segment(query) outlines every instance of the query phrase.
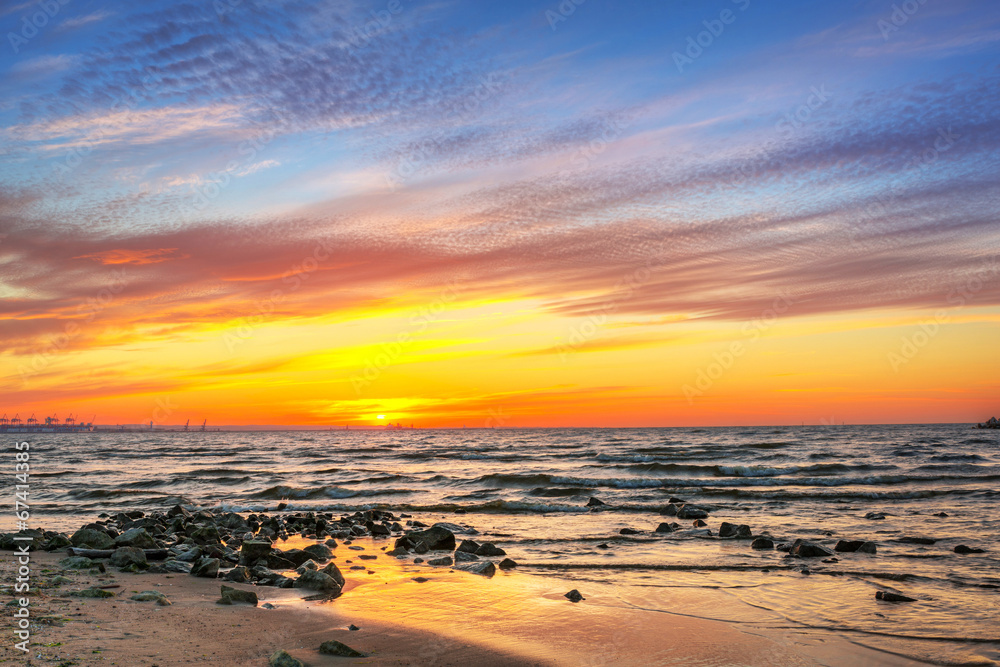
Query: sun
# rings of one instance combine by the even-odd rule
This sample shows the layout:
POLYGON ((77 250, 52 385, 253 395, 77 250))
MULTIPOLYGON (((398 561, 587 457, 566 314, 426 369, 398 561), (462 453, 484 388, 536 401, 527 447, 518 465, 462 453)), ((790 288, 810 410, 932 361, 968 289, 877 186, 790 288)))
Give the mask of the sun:
POLYGON ((377 415, 377 419, 385 419, 385 415, 377 415))

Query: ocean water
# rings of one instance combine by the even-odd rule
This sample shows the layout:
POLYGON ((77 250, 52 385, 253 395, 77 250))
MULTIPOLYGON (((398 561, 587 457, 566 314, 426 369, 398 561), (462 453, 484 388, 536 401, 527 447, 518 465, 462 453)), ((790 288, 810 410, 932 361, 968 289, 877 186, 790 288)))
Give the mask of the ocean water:
POLYGON ((859 644, 925 661, 954 664, 997 664, 1000 650, 1000 432, 973 429, 966 425, 708 428, 424 430, 385 431, 29 434, 17 438, 31 442, 32 526, 69 531, 102 512, 164 509, 177 503, 239 511, 274 511, 281 500, 292 510, 347 512, 374 507, 402 511, 428 522, 442 520, 473 526, 522 565, 518 571, 573 579, 619 586, 626 604, 741 622, 740 608, 769 611, 776 627, 833 633, 859 644), (663 535, 652 532, 661 521, 690 522, 658 514, 672 496, 712 509, 707 524, 714 534, 722 520, 746 525, 780 543, 804 537, 832 548, 839 538, 875 541, 878 555, 837 553, 838 563, 786 558, 782 551, 753 551, 747 541, 704 538, 691 529, 663 535), (700 588, 726 593, 726 609, 700 607, 691 592, 700 588), (877 590, 896 591, 919 599, 915 604, 887 604, 873 599, 877 590), (984 554, 958 555, 952 549, 960 544, 986 549, 984 554), (594 510, 585 506, 592 495, 608 505, 594 510), (934 545, 908 542, 913 537, 935 539, 934 545), (864 519, 872 511, 885 513, 885 520, 864 519), (622 527, 642 532, 623 536, 622 527))

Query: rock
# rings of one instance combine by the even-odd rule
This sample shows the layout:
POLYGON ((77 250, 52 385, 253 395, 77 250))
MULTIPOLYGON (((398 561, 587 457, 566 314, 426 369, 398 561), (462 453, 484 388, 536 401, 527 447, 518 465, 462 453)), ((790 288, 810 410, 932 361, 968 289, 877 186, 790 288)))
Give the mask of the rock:
POLYGON ((699 528, 707 526, 707 523, 701 519, 696 519, 692 524, 694 527, 699 528))
POLYGON ((321 654, 344 657, 365 657, 366 655, 336 640, 329 640, 322 643, 318 649, 321 654))
POLYGON ((270 542, 254 540, 242 542, 240 550, 239 563, 243 565, 251 565, 261 558, 266 558, 270 555, 272 547, 270 542))
POLYGON ((856 552, 864 542, 860 540, 839 540, 834 548, 834 552, 856 552))
POLYGON ((586 505, 588 507, 593 507, 606 506, 607 504, 595 497, 590 497, 586 505))
POLYGON ((424 583, 431 580, 425 577, 419 576, 418 577, 414 577, 412 580, 418 583, 424 583))
POLYGON ((602 543, 597 545, 597 548, 602 549, 608 549, 611 547, 606 543, 602 543))
POLYGON ((287 551, 281 552, 281 557, 293 563, 295 568, 302 565, 302 564, 311 559, 311 555, 305 551, 300 549, 292 549, 287 551))
POLYGON ((130 600, 143 602, 146 601, 151 601, 156 602, 166 597, 163 593, 156 591, 144 591, 139 593, 135 594, 130 597, 130 600))
POLYGON ((320 571, 334 579, 335 582, 342 587, 347 583, 343 575, 335 563, 331 562, 320 571))
POLYGON ((400 547, 384 552, 388 555, 399 558, 400 557, 406 557, 409 553, 407 549, 400 547))
POLYGON ((832 564, 838 563, 840 562, 838 558, 834 557, 833 558, 823 559, 822 561, 823 563, 832 564))
POLYGON ((69 596, 85 598, 112 598, 116 595, 110 591, 93 587, 69 593, 69 596))
POLYGON ((458 569, 472 573, 488 577, 493 577, 496 572, 496 567, 492 561, 481 561, 460 565, 456 565, 456 569, 458 569))
POLYGON ((116 549, 112 554, 109 561, 112 566, 122 568, 132 564, 144 569, 148 567, 148 563, 143 549, 135 546, 124 546, 116 549))
POLYGON ((932 538, 920 537, 905 536, 897 539, 897 542, 913 544, 924 545, 931 545, 935 544, 937 540, 932 538))
POLYGON ((916 599, 906 596, 890 592, 880 591, 875 592, 875 599, 887 602, 912 602, 917 601, 916 599))
POLYGON ((333 593, 339 595, 343 587, 332 577, 324 572, 308 570, 294 581, 294 587, 333 593))
POLYGON ((202 557, 203 553, 200 547, 195 547, 176 556, 176 560, 184 562, 193 563, 202 557))
POLYGON ((319 568, 317 564, 312 560, 308 560, 305 562, 296 569, 297 574, 303 574, 306 570, 318 570, 319 568))
POLYGON ((114 539, 114 545, 119 546, 136 547, 142 549, 154 549, 158 546, 152 537, 144 528, 134 528, 126 531, 114 539))
POLYGON ((676 516, 678 512, 678 508, 676 504, 671 503, 666 506, 660 510, 659 514, 666 516, 676 516))
POLYGON ((296 568, 297 564, 283 557, 271 552, 265 560, 267 567, 277 570, 292 570, 296 568))
POLYGON ((673 532, 679 525, 675 523, 671 523, 661 522, 657 527, 654 532, 661 533, 666 533, 673 532))
POLYGON ((774 543, 771 539, 764 537, 756 537, 751 544, 751 548, 755 550, 768 550, 774 548, 774 543))
POLYGON ((886 516, 882 513, 872 511, 867 513, 863 518, 870 520, 884 520, 886 516))
POLYGON ((192 568, 192 564, 180 561, 175 559, 171 559, 163 563, 162 567, 165 572, 184 573, 186 574, 191 572, 192 568))
POLYGON ((517 563, 513 560, 509 558, 505 558, 498 565, 499 569, 506 571, 513 569, 517 567, 517 563))
POLYGON ((332 558, 333 554, 332 550, 324 544, 314 544, 303 549, 303 551, 311 556, 315 560, 322 562, 327 562, 332 558))
POLYGON ((285 650, 278 650, 270 656, 268 665, 271 667, 305 667, 304 663, 288 654, 285 650))
POLYGON ((834 555, 833 551, 827 548, 817 544, 803 540, 797 539, 792 545, 789 552, 792 556, 803 558, 826 558, 834 555))
POLYGON ((721 538, 746 539, 753 539, 752 531, 748 525, 737 525, 723 521, 719 529, 718 536, 721 538))
POLYGON ((201 545, 219 544, 222 540, 219 530, 216 526, 211 524, 197 528, 194 532, 190 534, 192 539, 197 543, 201 545))
POLYGON ((463 540, 456 550, 458 552, 465 552, 475 554, 480 547, 478 543, 472 540, 463 540))
POLYGON ((954 548, 954 553, 961 554, 978 554, 985 553, 985 549, 970 547, 966 545, 959 545, 954 548))
POLYGON ((704 509, 691 505, 684 505, 678 510, 677 517, 681 519, 706 519, 710 514, 704 509))
POLYGON ((232 605, 230 604, 241 603, 251 604, 254 606, 258 606, 258 597, 256 593, 252 591, 243 590, 223 585, 221 587, 221 597, 216 604, 232 605))
POLYGON ((220 560, 217 558, 209 558, 205 557, 198 560, 193 566, 190 574, 197 577, 210 578, 217 578, 220 566, 220 560))
POLYGON ((224 574, 222 578, 225 580, 237 583, 246 583, 250 582, 251 578, 250 572, 246 566, 237 566, 224 574))
POLYGON ((865 553, 873 555, 877 554, 877 546, 874 542, 866 541, 858 547, 857 552, 860 553, 865 553))
POLYGON ((397 547, 412 548, 419 553, 416 548, 421 543, 429 550, 454 550, 456 546, 455 536, 453 532, 441 524, 435 524, 425 530, 408 534, 397 539, 394 546, 397 547))
POLYGON ((428 565, 437 566, 451 566, 453 563, 452 558, 448 556, 429 560, 427 562, 428 565))
POLYGON ((579 591, 574 588, 563 596, 575 603, 585 599, 579 591))
POLYGON ((82 528, 72 535, 70 539, 73 546, 90 548, 95 549, 110 549, 114 544, 114 540, 104 532, 93 529, 82 528))
POLYGON ((357 631, 361 629, 358 626, 351 624, 348 626, 348 630, 351 631, 357 631))
POLYGON ((934 516, 942 518, 946 518, 950 516, 947 513, 942 511, 935 514, 934 515, 934 516))
POLYGON ((627 527, 623 528, 619 532, 619 534, 626 535, 635 535, 640 534, 640 531, 636 530, 627 527))
POLYGON ((86 569, 94 566, 95 562, 88 557, 74 556, 65 558, 59 561, 59 566, 64 569, 71 570, 77 570, 86 569))
POLYGON ((481 545, 480 546, 475 553, 481 557, 495 557, 506 556, 506 551, 495 546, 494 544, 488 542, 481 545))
POLYGON ((472 553, 461 551, 456 551, 454 555, 454 559, 455 563, 464 562, 478 561, 478 556, 472 553))

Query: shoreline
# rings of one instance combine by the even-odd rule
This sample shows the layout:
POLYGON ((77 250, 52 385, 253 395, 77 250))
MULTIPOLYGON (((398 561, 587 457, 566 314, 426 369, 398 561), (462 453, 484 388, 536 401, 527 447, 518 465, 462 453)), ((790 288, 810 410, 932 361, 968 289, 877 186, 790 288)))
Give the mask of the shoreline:
MULTIPOLYGON (((655 604, 622 586, 499 570, 490 578, 447 566, 432 566, 386 553, 393 545, 392 539, 354 536, 333 548, 332 559, 346 579, 336 598, 318 599, 313 590, 241 583, 180 573, 122 572, 118 568, 69 570, 59 565, 66 552, 32 551, 32 659, 61 665, 80 664, 139 665, 163 667, 195 663, 218 665, 268 664, 268 657, 281 648, 307 665, 360 664, 397 665, 569 665, 656 664, 910 665, 922 663, 854 643, 846 638, 791 623, 776 614, 740 603, 720 591, 681 588, 655 591, 655 604), (222 584, 259 595, 259 606, 217 604, 222 584), (318 653, 320 643, 335 639, 367 655, 363 658, 329 657, 318 653), (105 586, 114 595, 106 599, 81 599, 68 594, 93 586, 105 586), (133 593, 161 591, 172 604, 130 600, 133 593), (575 604, 564 596, 571 588, 579 588, 585 599, 575 604)), ((274 544, 284 552, 324 543, 321 538, 290 535, 274 544)), ((15 650, 12 630, 5 638, 0 659, 23 659, 24 654, 15 650)), ((13 552, 1 552, 0 563, 5 581, 13 581, 13 552)), ((4 614, 12 621, 13 607, 4 606, 4 614)), ((426 558, 440 557, 443 552, 431 550, 426 558)))

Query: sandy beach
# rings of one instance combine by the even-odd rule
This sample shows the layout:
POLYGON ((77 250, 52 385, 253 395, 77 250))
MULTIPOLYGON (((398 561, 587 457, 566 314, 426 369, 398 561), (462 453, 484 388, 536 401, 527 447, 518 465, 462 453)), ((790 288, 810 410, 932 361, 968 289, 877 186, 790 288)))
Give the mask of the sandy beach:
MULTIPOLYGON (((264 665, 279 648, 307 665, 361 664, 400 665, 652 665, 671 664, 812 665, 914 664, 907 660, 787 624, 771 613, 738 607, 724 595, 702 590, 673 592, 678 613, 643 608, 641 599, 625 599, 606 583, 583 586, 555 578, 500 571, 490 578, 446 567, 434 567, 385 555, 392 542, 363 538, 335 549, 334 560, 347 578, 340 598, 316 601, 311 591, 242 584, 178 573, 120 573, 117 568, 68 570, 59 565, 66 553, 32 553, 31 630, 29 664, 169 666, 195 664, 226 665, 264 665), (259 604, 218 605, 221 584, 258 593, 259 604), (357 659, 320 654, 319 645, 335 639, 366 655, 357 659), (94 586, 113 594, 105 599, 82 599, 72 594, 94 586), (164 594, 170 605, 129 599, 146 590, 164 594), (586 598, 575 604, 563 596, 575 584, 586 598)), ((2 659, 17 662, 25 659, 9 631, 4 638, 2 659)), ((15 563, 9 551, 2 554, 3 580, 13 581, 15 563)), ((318 541, 294 536, 278 545, 284 550, 303 547, 318 541)), ((11 625, 14 606, 4 606, 4 614, 11 625)))

